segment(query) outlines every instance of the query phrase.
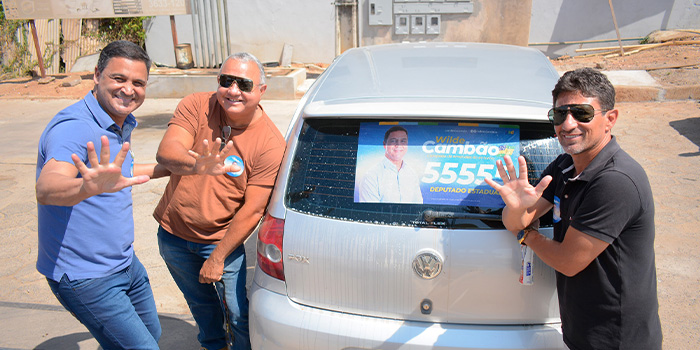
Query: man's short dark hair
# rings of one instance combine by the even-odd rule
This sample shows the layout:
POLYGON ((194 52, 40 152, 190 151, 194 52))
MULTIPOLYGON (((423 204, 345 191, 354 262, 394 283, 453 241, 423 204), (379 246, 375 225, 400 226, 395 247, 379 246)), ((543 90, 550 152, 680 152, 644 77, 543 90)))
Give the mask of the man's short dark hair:
POLYGON ((615 104, 615 90, 613 86, 604 74, 599 71, 592 68, 581 68, 567 72, 560 78, 552 92, 554 106, 560 94, 566 92, 581 93, 584 97, 591 98, 597 98, 600 104, 602 109, 607 110, 613 109, 615 104))
POLYGON ((119 40, 110 43, 102 49, 98 59, 96 70, 100 73, 105 69, 110 59, 116 57, 126 58, 131 60, 144 62, 148 72, 150 69, 151 61, 147 53, 139 46, 132 42, 123 40, 119 40))
POLYGON ((387 141, 389 137, 389 136, 392 132, 401 131, 405 132, 407 135, 408 137, 408 133, 406 129, 400 126, 393 126, 386 131, 384 137, 383 143, 385 146, 387 141))

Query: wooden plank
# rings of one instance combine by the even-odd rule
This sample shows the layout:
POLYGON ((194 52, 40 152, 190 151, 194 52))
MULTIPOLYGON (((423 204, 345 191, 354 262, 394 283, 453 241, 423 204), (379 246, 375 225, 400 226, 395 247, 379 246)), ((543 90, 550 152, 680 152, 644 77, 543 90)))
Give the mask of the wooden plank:
POLYGON ((700 66, 700 62, 696 62, 696 63, 683 64, 679 65, 663 66, 648 67, 644 69, 648 71, 651 70, 672 69, 682 68, 696 66, 700 66))
MULTIPOLYGON (((600 43, 617 41, 617 39, 597 39, 595 40, 589 40, 569 41, 547 42, 541 42, 529 43, 528 46, 535 46, 556 45, 568 45, 577 44, 600 43)), ((623 38, 619 40, 626 41, 641 41, 645 37, 634 37, 632 38, 623 38)))
POLYGON ((45 46, 43 52, 49 55, 48 59, 50 63, 50 67, 46 67, 49 74, 58 74, 60 71, 60 19, 48 19, 46 22, 46 36, 43 42, 45 46))
POLYGON ((34 55, 38 60, 41 78, 45 78, 46 74, 45 66, 43 61, 41 47, 35 21, 34 19, 29 20, 32 35, 33 39, 34 55))
POLYGON ((173 47, 177 47, 178 43, 179 45, 178 40, 176 26, 175 17, 174 15, 170 15, 170 21, 173 44, 173 47))
POLYGON ((82 19, 63 19, 61 22, 61 28, 64 40, 64 47, 61 55, 63 60, 65 63, 65 71, 70 72, 76 60, 80 55, 80 47, 79 43, 82 24, 82 19))
POLYGON ((621 40, 619 29, 616 18, 612 2, 612 0, 608 0, 615 28, 619 45, 620 55, 624 55, 624 52, 621 40))
MULTIPOLYGON (((59 51, 60 32, 58 19, 38 19, 34 21, 36 27, 37 37, 37 42, 39 46, 39 50, 42 54, 42 58, 48 56, 49 61, 44 61, 45 69, 45 74, 55 74, 59 73, 60 56, 59 51)), ((30 45, 30 50, 33 60, 39 60, 36 48, 30 45)))
MULTIPOLYGON (((684 45, 696 44, 700 45, 700 41, 696 40, 686 40, 682 41, 672 41, 661 43, 648 44, 628 45, 622 47, 625 49, 652 48, 661 46, 684 45)), ((606 51, 610 50, 617 49, 617 47, 598 47, 595 48, 576 49, 575 52, 583 52, 602 51, 606 51)))
MULTIPOLYGON (((96 53, 107 44, 102 42, 98 39, 91 35, 81 35, 79 40, 80 52, 80 56, 84 56, 96 53)), ((99 23, 99 19, 84 19, 84 28, 86 33, 92 33, 96 35, 98 32, 99 23)))
MULTIPOLYGON (((584 52, 603 51, 616 50, 620 51, 618 46, 608 46, 606 47, 587 48, 579 49, 575 49, 575 52, 584 52)), ((623 49, 632 50, 630 49, 635 49, 646 46, 651 46, 655 47, 658 46, 662 46, 661 42, 656 44, 643 44, 629 45, 623 46, 623 49)))

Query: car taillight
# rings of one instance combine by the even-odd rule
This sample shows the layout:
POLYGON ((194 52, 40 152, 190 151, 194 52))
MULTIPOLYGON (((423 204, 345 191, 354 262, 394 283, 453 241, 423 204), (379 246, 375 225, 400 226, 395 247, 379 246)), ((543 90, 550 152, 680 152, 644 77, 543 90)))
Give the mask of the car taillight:
POLYGON ((271 276, 284 281, 283 252, 283 242, 284 220, 274 218, 267 213, 258 232, 257 252, 258 266, 266 273, 271 276))

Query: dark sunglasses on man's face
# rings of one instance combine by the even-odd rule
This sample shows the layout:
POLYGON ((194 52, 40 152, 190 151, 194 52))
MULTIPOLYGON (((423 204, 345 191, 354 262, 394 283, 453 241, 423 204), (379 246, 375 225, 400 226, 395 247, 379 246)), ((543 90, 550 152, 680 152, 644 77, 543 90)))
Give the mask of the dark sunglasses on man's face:
POLYGON ((574 119, 579 122, 586 123, 590 122, 594 117, 596 112, 605 112, 608 110, 596 110, 591 104, 567 104, 569 105, 564 105, 550 109, 548 113, 549 120, 556 126, 561 125, 566 120, 568 113, 571 113, 574 119))
POLYGON ((220 86, 228 89, 234 82, 242 92, 246 92, 248 93, 252 91, 255 85, 253 80, 232 75, 225 74, 221 74, 218 78, 220 86))

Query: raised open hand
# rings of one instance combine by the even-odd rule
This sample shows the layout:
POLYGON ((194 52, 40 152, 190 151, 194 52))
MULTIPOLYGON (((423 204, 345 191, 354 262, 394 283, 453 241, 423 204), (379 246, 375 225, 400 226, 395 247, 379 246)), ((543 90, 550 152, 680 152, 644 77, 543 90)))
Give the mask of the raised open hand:
POLYGON ((536 187, 529 184, 527 176, 527 167, 525 159, 522 155, 518 158, 519 168, 519 172, 516 178, 515 168, 510 156, 504 157, 505 167, 500 160, 496 161, 499 174, 503 180, 503 186, 489 178, 484 179, 488 185, 497 190, 505 203, 509 208, 517 210, 525 210, 534 205, 552 180, 551 176, 546 176, 540 181, 536 187))
POLYGON ((92 168, 88 168, 84 162, 74 153, 71 157, 83 180, 82 189, 89 196, 97 195, 103 193, 109 193, 116 192, 126 187, 144 183, 151 179, 146 175, 137 176, 128 178, 122 175, 122 165, 125 159, 130 146, 126 141, 119 152, 116 156, 114 162, 110 162, 110 155, 109 140, 104 134, 101 138, 101 150, 99 160, 93 143, 88 141, 87 146, 88 159, 92 168))
POLYGON ((240 167, 234 164, 226 165, 224 163, 226 153, 230 150, 233 145, 233 141, 229 141, 223 148, 221 146, 222 140, 218 137, 210 147, 208 139, 203 140, 203 147, 205 151, 205 154, 200 154, 192 150, 187 153, 195 159, 194 172, 197 174, 220 175, 230 172, 237 172, 241 170, 240 167))

